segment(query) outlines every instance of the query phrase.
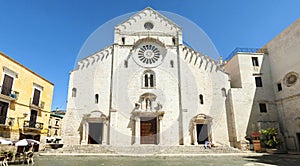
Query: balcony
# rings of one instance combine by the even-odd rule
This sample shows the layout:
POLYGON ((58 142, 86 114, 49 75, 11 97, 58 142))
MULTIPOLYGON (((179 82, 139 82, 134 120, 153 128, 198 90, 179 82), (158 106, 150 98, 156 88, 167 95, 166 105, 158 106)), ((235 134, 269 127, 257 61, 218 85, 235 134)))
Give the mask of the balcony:
POLYGON ((38 122, 34 122, 27 120, 25 120, 24 123, 23 127, 25 128, 23 129, 27 128, 31 129, 42 130, 43 128, 43 123, 38 122))
POLYGON ((0 93, 1 91, 0 98, 1 98, 5 100, 12 101, 16 101, 18 99, 19 93, 19 92, 11 90, 11 89, 1 86, 0 87, 0 93))
POLYGON ((32 99, 34 98, 30 98, 30 107, 38 109, 44 109, 45 103, 44 101, 36 102, 32 99))

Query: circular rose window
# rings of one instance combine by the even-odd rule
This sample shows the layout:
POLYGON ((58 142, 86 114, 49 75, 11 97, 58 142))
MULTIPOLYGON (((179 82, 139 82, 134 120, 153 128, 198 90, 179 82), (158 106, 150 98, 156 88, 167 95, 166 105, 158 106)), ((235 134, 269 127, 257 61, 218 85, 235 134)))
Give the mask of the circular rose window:
POLYGON ((288 87, 293 85, 297 82, 298 76, 298 74, 294 72, 291 72, 287 74, 286 75, 284 78, 284 82, 288 87))
POLYGON ((150 22, 146 22, 144 25, 144 27, 146 30, 150 30, 153 29, 154 25, 150 22))

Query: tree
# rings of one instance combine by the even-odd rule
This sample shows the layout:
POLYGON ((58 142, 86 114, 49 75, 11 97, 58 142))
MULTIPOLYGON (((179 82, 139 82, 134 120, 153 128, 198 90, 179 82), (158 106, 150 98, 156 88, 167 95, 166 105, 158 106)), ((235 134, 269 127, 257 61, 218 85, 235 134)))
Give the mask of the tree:
POLYGON ((274 128, 267 128, 266 130, 262 129, 258 132, 262 135, 261 141, 265 144, 267 148, 278 148, 279 143, 280 145, 280 141, 277 137, 278 133, 278 129, 274 128))

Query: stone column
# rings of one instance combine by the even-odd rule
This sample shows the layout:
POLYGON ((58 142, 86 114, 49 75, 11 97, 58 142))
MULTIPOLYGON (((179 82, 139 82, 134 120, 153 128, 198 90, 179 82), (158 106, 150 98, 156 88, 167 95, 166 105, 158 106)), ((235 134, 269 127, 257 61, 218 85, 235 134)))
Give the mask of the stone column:
POLYGON ((194 137, 193 135, 194 139, 194 145, 198 145, 198 143, 197 138, 198 138, 196 125, 197 124, 193 123, 193 129, 194 137))
POLYGON ((140 117, 135 117, 135 128, 136 126, 135 131, 135 143, 133 144, 138 145, 140 144, 140 117))
POLYGON ((103 145, 107 145, 107 125, 108 125, 106 121, 103 123, 102 139, 102 143, 103 145))
POLYGON ((163 143, 163 138, 162 140, 163 134, 162 135, 163 132, 162 127, 163 125, 162 120, 163 116, 158 116, 159 124, 159 144, 162 145, 163 143))
POLYGON ((84 121, 82 129, 82 138, 81 143, 82 145, 86 145, 88 143, 87 139, 88 131, 88 125, 86 121, 84 121))

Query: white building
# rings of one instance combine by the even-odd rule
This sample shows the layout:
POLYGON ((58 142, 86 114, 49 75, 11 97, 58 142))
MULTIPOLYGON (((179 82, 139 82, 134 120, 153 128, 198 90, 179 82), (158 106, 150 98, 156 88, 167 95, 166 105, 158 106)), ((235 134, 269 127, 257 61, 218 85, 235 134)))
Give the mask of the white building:
MULTIPOLYGON (((67 112, 63 120, 63 139, 65 144, 99 144, 116 146, 149 144, 158 145, 193 145, 204 144, 206 140, 223 145, 230 145, 234 147, 241 147, 245 140, 245 137, 260 129, 268 127, 281 127, 288 124, 279 123, 278 108, 281 100, 275 91, 273 67, 272 56, 267 54, 265 49, 245 51, 238 50, 222 68, 220 63, 185 45, 182 40, 182 29, 167 18, 150 8, 146 8, 114 28, 114 43, 108 47, 79 61, 77 68, 70 73, 68 96, 67 112)), ((284 77, 278 76, 275 81, 277 83, 284 77)), ((298 77, 296 64, 295 69, 288 72, 294 71, 298 77)), ((272 41, 266 47, 271 49, 272 41)), ((288 131, 295 132, 294 128, 288 131)), ((283 71, 282 75, 288 73, 283 71)), ((296 90, 291 92, 297 94, 296 90)), ((294 133, 294 138, 298 135, 294 133)))

